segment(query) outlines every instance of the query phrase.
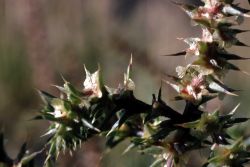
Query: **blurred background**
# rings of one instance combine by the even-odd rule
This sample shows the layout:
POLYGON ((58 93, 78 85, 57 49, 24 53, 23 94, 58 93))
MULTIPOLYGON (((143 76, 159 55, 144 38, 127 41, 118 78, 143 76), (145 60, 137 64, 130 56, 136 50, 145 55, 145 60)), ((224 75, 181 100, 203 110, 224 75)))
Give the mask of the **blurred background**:
MULTIPOLYGON (((184 37, 199 36, 201 31, 198 27, 192 27, 186 14, 168 0, 59 0, 0 0, 0 127, 4 130, 7 140, 6 147, 10 156, 15 157, 23 141, 28 141, 28 147, 32 150, 37 150, 46 142, 40 136, 45 133, 49 123, 41 121, 28 121, 39 111, 42 103, 35 89, 41 89, 58 96, 58 92, 50 85, 62 85, 61 73, 69 81, 81 89, 84 78, 84 63, 90 71, 95 71, 99 62, 102 68, 106 85, 116 87, 123 79, 123 73, 126 69, 131 53, 134 57, 133 78, 136 84, 136 96, 151 104, 151 94, 156 93, 165 74, 175 74, 175 66, 180 65, 185 65, 189 63, 184 57, 177 58, 160 56, 165 54, 174 53, 187 47, 176 37, 184 37)), ((64 167, 72 166, 77 167, 145 167, 152 161, 151 157, 134 152, 124 155, 120 154, 126 146, 126 142, 107 153, 102 153, 104 149, 104 140, 96 138, 89 141, 71 157, 67 154, 61 156, 57 166, 64 167)), ((221 102, 213 99, 208 106, 208 111, 220 107, 222 111, 227 112, 240 102, 241 106, 238 112, 239 116, 250 116, 249 106, 250 94, 250 77, 240 73, 230 72, 225 82, 233 88, 244 90, 239 93, 239 97, 227 97, 221 102)), ((171 100, 176 93, 170 88, 163 84, 163 92, 164 98, 170 106, 181 112, 183 107, 183 102, 176 103, 171 100)), ((246 57, 250 57, 250 48, 234 47, 230 51, 246 57)), ((246 33, 239 36, 242 41, 250 45, 250 33, 246 33)), ((243 69, 250 72, 249 62, 235 62, 243 69)), ((242 27, 250 30, 250 20, 246 20, 242 27)), ((238 0, 245 8, 250 8, 246 0, 238 0)), ((199 0, 182 0, 198 4, 199 0)), ((249 125, 241 125, 239 130, 249 125)), ((250 134, 250 130, 246 130, 246 135, 250 134)))

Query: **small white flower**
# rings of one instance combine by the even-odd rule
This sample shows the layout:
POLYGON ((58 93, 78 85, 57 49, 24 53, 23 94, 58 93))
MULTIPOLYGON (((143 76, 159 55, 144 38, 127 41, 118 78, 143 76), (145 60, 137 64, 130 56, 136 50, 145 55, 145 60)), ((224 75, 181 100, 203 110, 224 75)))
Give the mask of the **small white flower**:
POLYGON ((62 101, 59 99, 54 99, 51 104, 52 105, 54 109, 54 113, 51 114, 54 115, 55 118, 61 118, 66 116, 66 110, 64 106, 63 101, 62 101))
POLYGON ((197 96, 193 86, 189 85, 188 84, 186 88, 189 95, 192 95, 196 100, 197 98, 197 96))
POLYGON ((184 42, 188 44, 189 45, 189 49, 188 47, 187 51, 189 55, 194 55, 198 56, 200 54, 199 51, 198 42, 202 41, 201 40, 200 38, 186 38, 188 39, 184 39, 184 42))
POLYGON ((203 1, 205 4, 205 6, 203 7, 207 8, 211 8, 215 6, 221 4, 217 1, 219 0, 203 0, 203 1))
POLYGON ((203 28, 202 31, 202 41, 211 43, 212 41, 213 43, 213 37, 209 30, 207 28, 203 28))
POLYGON ((126 73, 124 76, 124 85, 126 89, 126 90, 130 90, 131 91, 135 90, 135 84, 132 79, 128 78, 127 77, 126 73))
POLYGON ((208 13, 202 13, 202 16, 208 19, 210 19, 210 14, 208 13))
POLYGON ((86 68, 85 66, 86 78, 83 84, 84 88, 84 92, 88 92, 86 93, 90 96, 92 96, 100 98, 102 97, 102 92, 100 87, 99 74, 99 70, 92 74, 86 69, 86 68))
POLYGON ((56 106, 55 108, 54 106, 54 113, 53 114, 55 118, 59 118, 64 116, 64 112, 63 114, 62 109, 60 106, 56 106))

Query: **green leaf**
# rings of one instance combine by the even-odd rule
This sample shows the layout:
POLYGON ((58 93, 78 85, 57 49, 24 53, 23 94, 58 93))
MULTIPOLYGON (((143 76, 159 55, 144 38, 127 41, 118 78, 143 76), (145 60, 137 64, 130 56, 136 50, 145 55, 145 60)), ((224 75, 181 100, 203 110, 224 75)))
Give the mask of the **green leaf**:
POLYGON ((245 122, 249 120, 249 118, 235 118, 228 120, 227 123, 230 124, 236 124, 245 122))
POLYGON ((179 6, 183 11, 187 13, 188 16, 192 18, 194 14, 194 13, 197 9, 197 7, 196 6, 183 3, 179 3, 174 1, 171 1, 172 3, 179 6))
POLYGON ((245 58, 234 54, 224 53, 218 53, 219 56, 227 60, 246 60, 250 59, 250 58, 245 58))
POLYGON ((133 143, 131 143, 123 152, 122 154, 124 155, 125 154, 132 150, 132 149, 136 147, 137 146, 133 143))
POLYGON ((165 161, 165 159, 161 158, 162 159, 157 159, 149 166, 152 167, 161 167, 162 165, 165 161))
POLYGON ((215 91, 223 93, 234 96, 239 96, 229 91, 228 88, 223 85, 218 83, 214 81, 214 82, 209 83, 209 88, 215 91))
POLYGON ((56 97, 46 92, 39 90, 38 91, 38 92, 45 104, 50 104, 53 99, 56 98, 56 97))
POLYGON ((183 51, 179 52, 171 54, 161 55, 164 56, 181 56, 186 55, 186 51, 183 51))
POLYGON ((243 73, 247 75, 250 75, 248 72, 242 70, 238 67, 234 65, 231 63, 227 62, 226 65, 225 65, 227 69, 238 71, 243 73))
POLYGON ((250 47, 248 45, 238 40, 236 40, 233 44, 237 46, 250 47))
POLYGON ((27 164, 32 160, 38 155, 42 153, 44 151, 42 148, 42 150, 31 153, 31 154, 24 157, 23 157, 21 161, 22 165, 26 165, 27 164))
POLYGON ((200 120, 198 120, 196 121, 190 122, 179 124, 176 125, 182 127, 187 128, 193 128, 197 127, 197 126, 200 122, 200 120))
POLYGON ((231 6, 236 9, 242 12, 242 13, 246 13, 250 12, 250 10, 248 9, 243 8, 239 6, 240 4, 239 3, 235 4, 232 4, 231 2, 231 6))
POLYGON ((83 118, 81 118, 82 123, 87 127, 94 130, 98 132, 100 132, 100 130, 99 129, 95 127, 85 119, 83 118))
POLYGON ((163 153, 164 149, 162 147, 152 146, 150 147, 149 147, 140 151, 140 152, 153 155, 158 155, 163 153))
POLYGON ((36 116, 29 120, 43 120, 45 118, 41 115, 38 115, 36 116))
POLYGON ((231 15, 238 16, 250 17, 250 15, 244 13, 239 10, 238 10, 230 5, 225 5, 222 10, 223 12, 223 13, 231 15))
POLYGON ((63 93, 67 95, 67 99, 74 104, 77 105, 81 103, 81 98, 84 94, 80 91, 79 91, 69 82, 62 76, 63 82, 64 80, 64 85, 63 87, 55 85, 53 85, 63 93))

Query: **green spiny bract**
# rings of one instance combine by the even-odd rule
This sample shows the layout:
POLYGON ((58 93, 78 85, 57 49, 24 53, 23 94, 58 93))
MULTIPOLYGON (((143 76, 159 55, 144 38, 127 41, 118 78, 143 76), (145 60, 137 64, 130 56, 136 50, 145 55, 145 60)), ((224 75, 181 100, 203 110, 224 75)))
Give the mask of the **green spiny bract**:
POLYGON ((223 83, 223 79, 229 70, 235 70, 248 74, 229 61, 234 60, 244 60, 248 59, 228 52, 227 48, 233 46, 248 46, 237 39, 236 35, 247 31, 234 28, 238 25, 242 23, 245 17, 250 17, 248 14, 249 10, 242 8, 232 0, 203 0, 204 6, 195 6, 187 4, 174 3, 182 8, 188 14, 195 25, 199 25, 202 29, 202 37, 183 39, 190 47, 170 56, 194 56, 196 59, 186 67, 177 66, 177 76, 169 75, 176 83, 172 83, 164 79, 164 81, 174 88, 178 93, 175 100, 185 100, 186 104, 184 111, 180 114, 166 104, 161 97, 161 87, 157 97, 153 94, 152 104, 145 103, 135 97, 133 92, 135 88, 135 84, 131 78, 132 58, 129 64, 127 71, 124 75, 124 82, 117 88, 110 88, 104 84, 101 74, 100 67, 96 72, 92 74, 85 68, 86 78, 83 84, 83 89, 79 90, 73 87, 69 82, 64 79, 65 84, 62 86, 56 86, 61 93, 61 97, 55 97, 45 92, 41 91, 40 92, 45 104, 39 115, 34 119, 44 119, 51 122, 48 132, 44 135, 49 135, 48 145, 49 147, 47 161, 58 157, 59 153, 68 149, 73 152, 81 143, 96 135, 103 136, 107 138, 106 144, 108 148, 113 148, 122 141, 129 138, 131 143, 124 152, 128 152, 131 149, 136 148, 142 153, 147 153, 152 155, 157 159, 150 167, 160 166, 173 167, 186 166, 189 160, 188 154, 192 151, 199 153, 199 150, 205 149, 210 152, 203 166, 227 166, 234 167, 242 166, 249 161, 250 155, 244 143, 244 139, 236 139, 228 133, 228 128, 248 120, 247 118, 235 118, 234 113, 238 106, 226 115, 222 115, 219 111, 209 112, 202 110, 202 105, 212 99, 222 95, 231 95, 236 96, 237 91, 227 86, 223 83))

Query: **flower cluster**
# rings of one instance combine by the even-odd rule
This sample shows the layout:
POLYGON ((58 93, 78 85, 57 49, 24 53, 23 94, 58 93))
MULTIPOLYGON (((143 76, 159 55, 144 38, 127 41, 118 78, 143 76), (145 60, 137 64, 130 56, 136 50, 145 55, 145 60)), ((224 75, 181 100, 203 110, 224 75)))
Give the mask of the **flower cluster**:
POLYGON ((189 45, 189 48, 183 51, 170 55, 175 56, 185 55, 186 56, 194 56, 198 58, 186 67, 177 67, 178 78, 174 79, 179 84, 172 84, 168 82, 171 86, 175 88, 180 95, 179 98, 195 102, 206 102, 208 97, 215 97, 213 93, 223 93, 233 95, 235 90, 227 87, 222 81, 223 78, 229 70, 233 70, 240 71, 247 74, 238 67, 230 62, 230 60, 243 60, 248 59, 230 53, 225 49, 233 45, 240 46, 247 46, 236 38, 237 33, 245 32, 245 30, 236 29, 231 27, 240 24, 245 17, 249 17, 250 15, 246 14, 248 10, 242 8, 230 1, 208 0, 204 0, 204 6, 200 6, 198 7, 186 4, 181 4, 177 3, 190 17, 194 21, 196 25, 200 25, 202 29, 202 38, 188 38, 183 40, 189 45), (238 22, 240 18, 241 22, 238 22))
MULTIPOLYGON (((162 92, 160 88, 157 96, 153 94, 152 104, 148 104, 138 99, 134 96, 135 84, 132 79, 132 56, 124 77, 124 81, 116 88, 111 88, 105 85, 103 81, 100 68, 92 74, 85 68, 86 78, 81 89, 77 89, 69 82, 63 78, 64 82, 64 86, 54 86, 60 91, 61 97, 56 97, 43 91, 39 92, 45 104, 36 119, 48 120, 51 124, 45 136, 48 136, 48 142, 43 150, 47 150, 47 158, 45 163, 50 163, 58 157, 60 153, 66 150, 74 151, 85 141, 94 136, 104 136, 106 139, 106 144, 107 148, 112 148, 121 142, 126 139, 130 139, 130 144, 124 152, 125 153, 132 149, 136 149, 143 153, 147 153, 154 156, 155 160, 150 167, 185 167, 190 161, 189 155, 191 151, 199 154, 199 150, 205 150, 207 154, 203 163, 194 166, 213 167, 220 167, 224 166, 233 167, 240 167, 247 163, 250 159, 250 153, 247 148, 243 138, 238 139, 233 137, 228 131, 228 129, 240 123, 247 121, 247 118, 235 118, 235 112, 239 106, 238 104, 232 111, 227 114, 221 114, 219 110, 212 112, 208 112, 203 109, 201 105, 220 95, 228 95, 237 96, 234 89, 227 86, 223 83, 223 79, 229 70, 235 70, 248 74, 229 61, 234 60, 244 60, 248 59, 228 52, 227 48, 233 45, 240 46, 247 46, 237 39, 236 35, 245 31, 233 27, 242 23, 245 17, 249 17, 248 10, 242 8, 232 0, 203 0, 204 6, 195 6, 187 4, 174 3, 183 9, 190 17, 194 23, 202 28, 202 34, 201 38, 195 37, 196 38, 181 39, 189 45, 187 49, 171 55, 172 56, 178 56, 195 57, 194 61, 185 67, 177 66, 176 71, 178 76, 168 75, 174 82, 164 81, 176 90, 178 94, 175 98, 177 100, 186 100, 184 111, 180 113, 169 107, 167 103, 162 100, 162 92)), ((0 148, 0 155, 5 155, 4 150, 0 148)), ((2 160, 0 156, 0 162, 8 163, 2 160)))

